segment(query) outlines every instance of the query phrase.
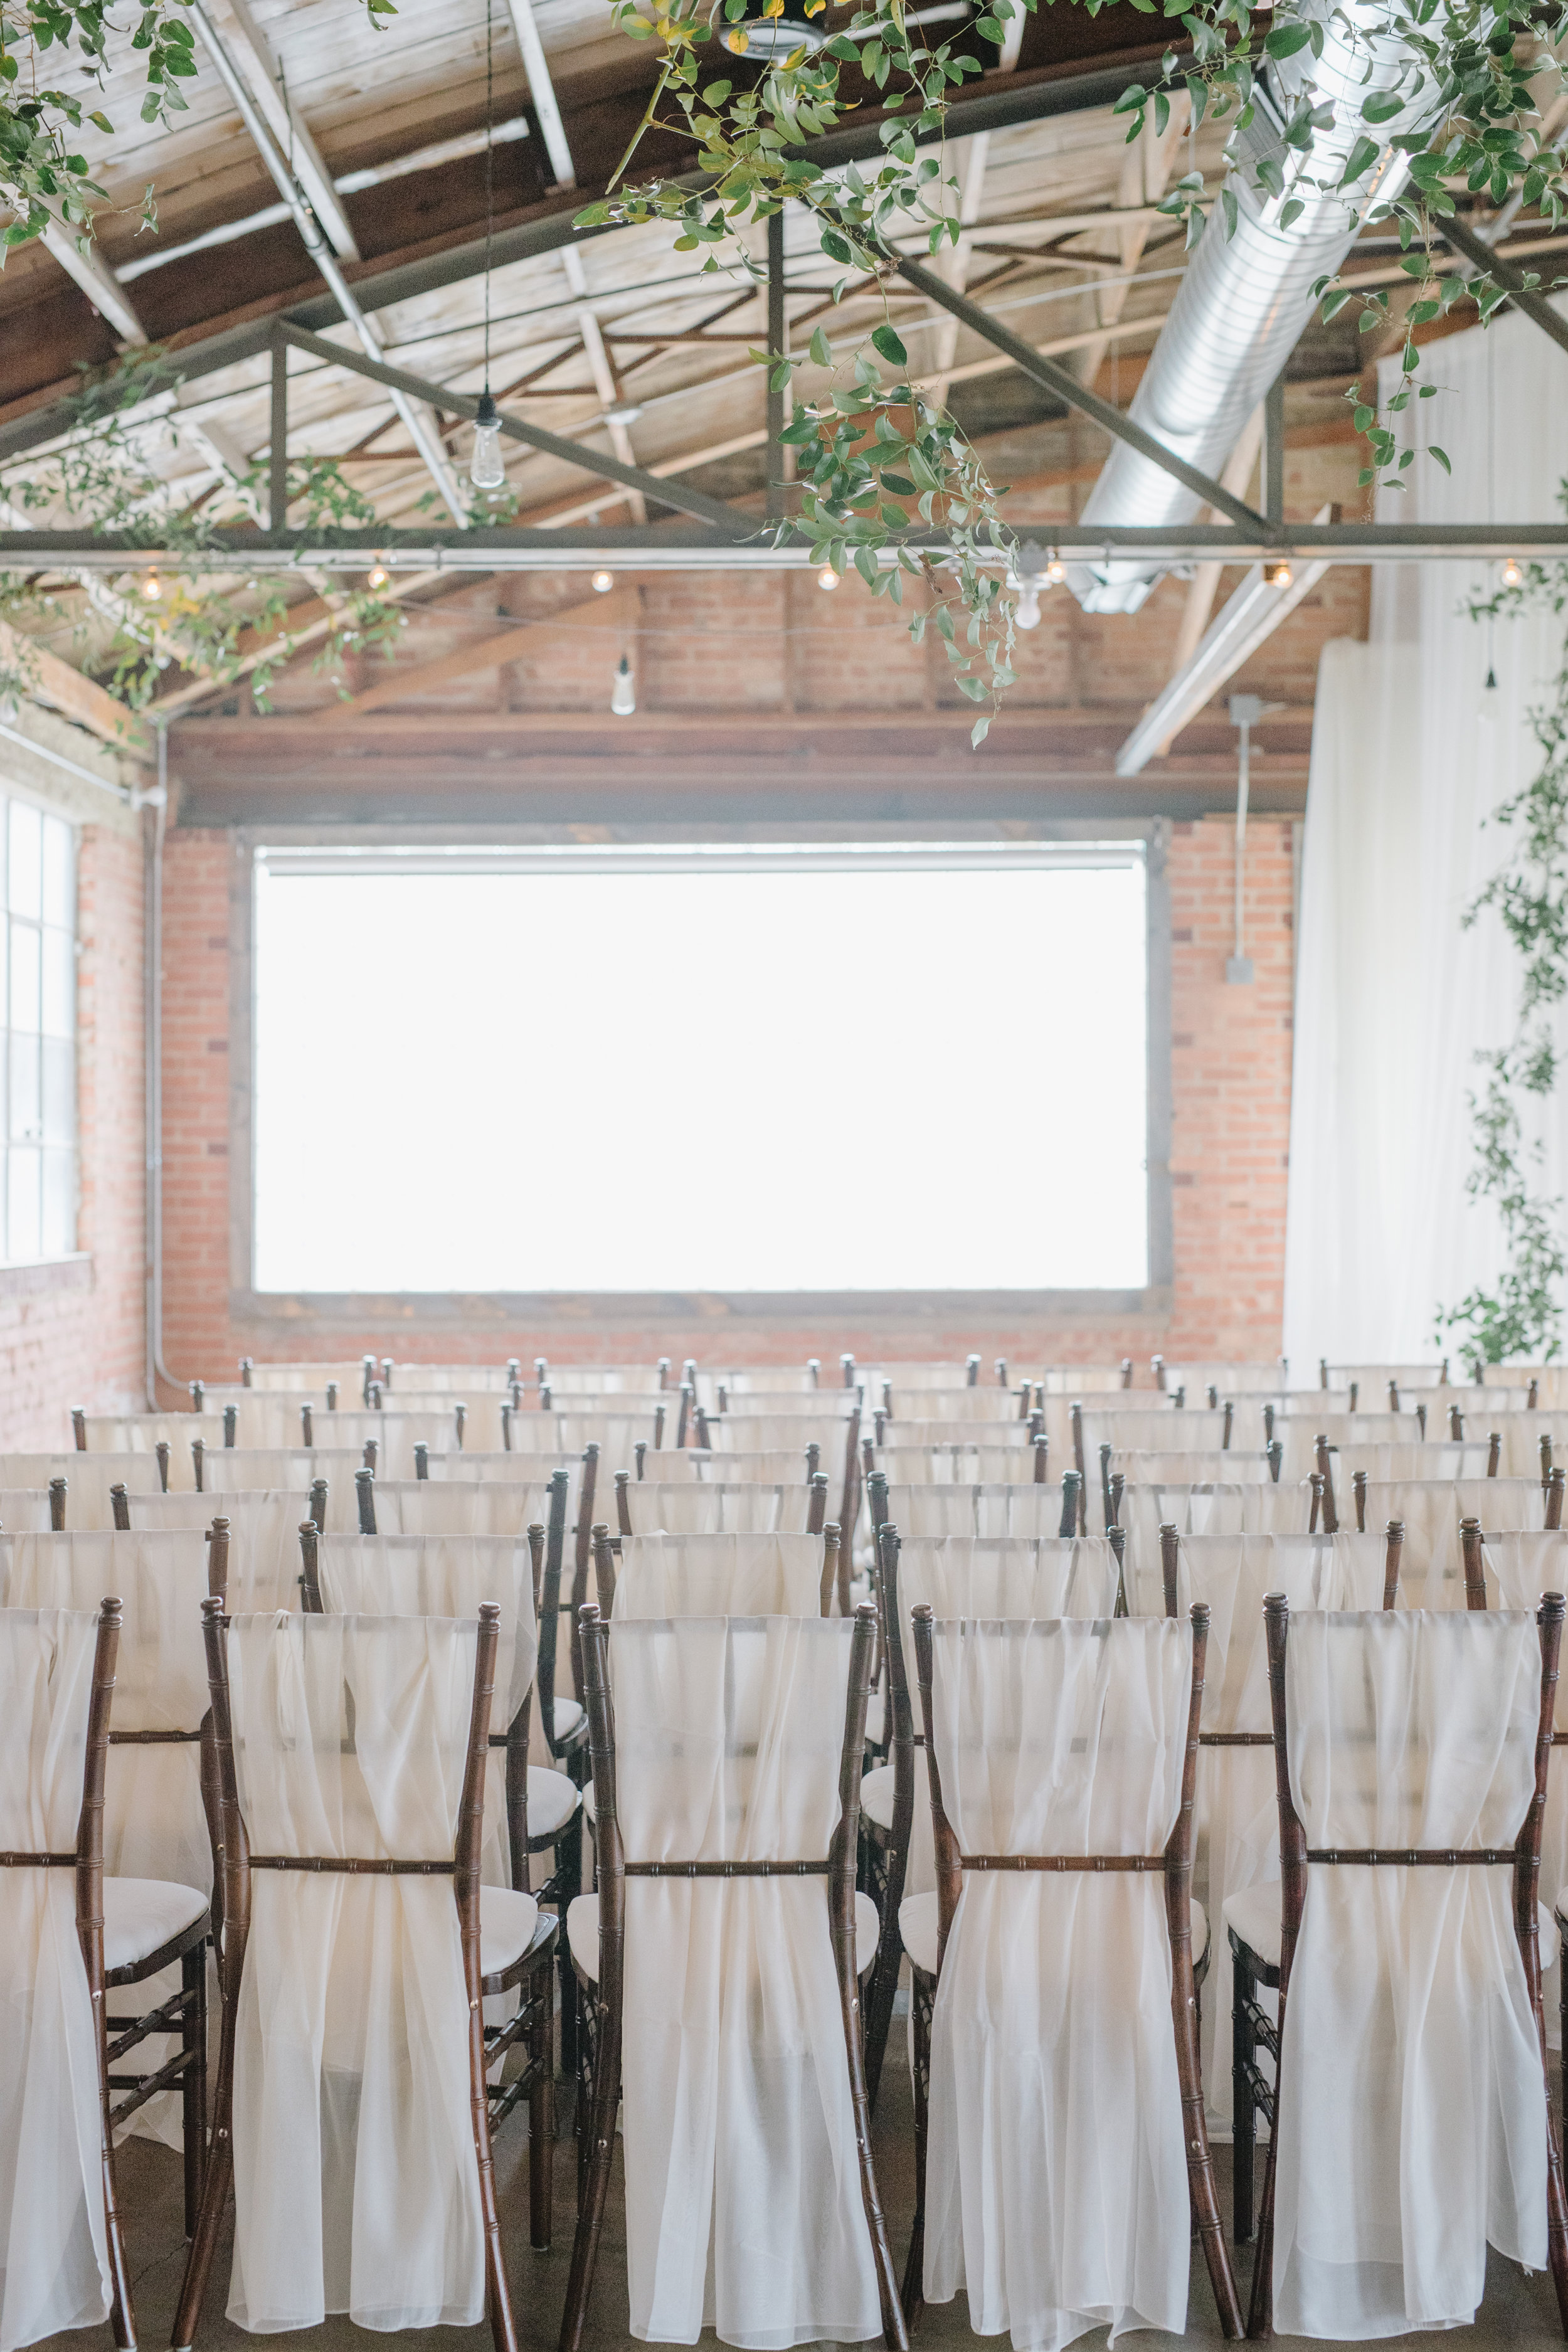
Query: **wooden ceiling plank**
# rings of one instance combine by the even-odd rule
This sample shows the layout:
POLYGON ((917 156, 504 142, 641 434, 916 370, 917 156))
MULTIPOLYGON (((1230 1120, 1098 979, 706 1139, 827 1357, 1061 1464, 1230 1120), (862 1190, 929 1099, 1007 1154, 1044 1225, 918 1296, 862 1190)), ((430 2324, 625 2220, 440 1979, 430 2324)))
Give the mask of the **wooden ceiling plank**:
POLYGON ((5 624, 0 622, 0 658, 15 664, 27 682, 27 691, 116 749, 143 759, 150 755, 150 742, 143 727, 127 707, 68 662, 40 644, 5 624))

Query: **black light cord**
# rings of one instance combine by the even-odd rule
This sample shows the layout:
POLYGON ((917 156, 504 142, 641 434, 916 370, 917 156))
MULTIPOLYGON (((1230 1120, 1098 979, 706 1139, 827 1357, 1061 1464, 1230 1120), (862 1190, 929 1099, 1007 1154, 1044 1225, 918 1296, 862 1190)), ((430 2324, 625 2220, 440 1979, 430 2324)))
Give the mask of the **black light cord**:
POLYGON ((490 277, 494 209, 493 192, 493 0, 486 0, 486 132, 485 163, 486 220, 484 269, 484 391, 489 394, 490 333, 490 277))

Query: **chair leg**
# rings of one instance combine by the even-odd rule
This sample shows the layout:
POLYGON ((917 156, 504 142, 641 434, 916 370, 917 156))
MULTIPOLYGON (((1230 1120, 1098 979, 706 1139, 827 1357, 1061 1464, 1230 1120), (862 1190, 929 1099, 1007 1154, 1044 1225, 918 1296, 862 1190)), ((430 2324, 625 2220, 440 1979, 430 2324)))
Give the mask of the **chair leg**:
POLYGON ((1559 1998, 1561 2046, 1560 2056, 1560 2125, 1564 2165, 1568 2165, 1568 1948, 1560 1955, 1560 1982, 1559 1998))
POLYGON ((923 2252, 929 2114, 930 2065, 934 1980, 913 1967, 911 1961, 911 2014, 913 2054, 915 2196, 914 2215, 900 2296, 907 2326, 912 2333, 923 2313, 923 2252))
POLYGON ((100 2038, 100 2104, 101 2143, 101 2169, 106 2241, 111 2286, 111 2329, 118 2352, 134 2352, 136 2335, 132 2290, 119 2208, 103 2039, 100 2038))
POLYGON ((566 1916, 570 1903, 581 1888, 584 1815, 580 1807, 555 1847, 556 1903, 560 1920, 558 1948, 561 2073, 564 2084, 574 2084, 578 2071, 579 2015, 577 1982, 568 1947, 566 1916))
POLYGON ((1256 2063, 1256 2043, 1249 2015, 1257 1984, 1241 1948, 1233 1944, 1233 2122, 1234 2237, 1237 2245, 1250 2242, 1253 2233, 1256 2117, 1251 2087, 1252 2068, 1256 2063))
POLYGON ((207 2023, 206 1990, 208 1947, 205 1939, 184 1956, 182 1966, 183 2016, 182 2044, 186 2062, 182 2077, 185 2237, 190 2241, 195 2232, 206 2166, 206 2043, 207 2023))
POLYGON ((868 2105, 873 2114, 894 2007, 900 1966, 903 1951, 895 1906, 889 1889, 884 1908, 878 1949, 863 2006, 865 2061, 868 2105))
POLYGON ((554 2128, 553 2038, 554 1958, 552 1955, 537 1971, 532 1990, 534 2014, 529 2038, 529 2062, 534 2077, 529 2098, 530 2244, 536 2250, 548 2251, 551 2242, 554 2128))
POLYGON ((233 2176, 232 2126, 232 2089, 234 2057, 234 2018, 226 1998, 216 2092, 213 2129, 195 2231, 192 2236, 171 2341, 176 2352, 190 2352, 201 2312, 233 2176))
POLYGON ((558 2352, 580 2352, 610 2183, 620 2085, 618 2020, 613 2023, 602 2001, 598 2003, 597 2063, 590 2104, 585 2156, 580 2174, 581 2191, 571 2266, 558 2352))

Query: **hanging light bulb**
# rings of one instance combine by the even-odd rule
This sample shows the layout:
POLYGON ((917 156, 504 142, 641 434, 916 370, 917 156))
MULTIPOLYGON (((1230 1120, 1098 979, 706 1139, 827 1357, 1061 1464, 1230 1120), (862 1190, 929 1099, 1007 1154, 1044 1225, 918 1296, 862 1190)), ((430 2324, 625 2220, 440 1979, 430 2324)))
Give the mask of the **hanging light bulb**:
POLYGON ((824 592, 830 592, 837 589, 841 581, 841 574, 830 564, 825 564, 817 572, 817 584, 824 592))
POLYGON ((620 716, 634 715, 636 708, 635 682, 628 658, 623 654, 614 677, 610 706, 613 714, 620 716))
POLYGON ((1062 584, 1066 579, 1066 567, 1055 550, 1050 550, 1044 574, 1047 584, 1054 587, 1062 584))
POLYGON ((1017 627, 1024 630, 1031 630, 1038 626, 1041 618, 1038 584, 1032 577, 1024 581, 1019 590, 1015 609, 1015 620, 1017 627))
POLYGON ((145 602, 154 603, 161 600, 163 593, 160 578, 155 571, 147 572, 141 584, 141 593, 145 602))
POLYGON ((595 592, 602 594, 606 593, 613 590, 615 583, 615 574, 610 571, 602 569, 595 572, 591 577, 591 585, 595 592))
POLYGON ((390 576, 384 563, 378 558, 373 564, 367 575, 367 585, 373 592, 381 590, 387 585, 390 576))
POLYGON ((1289 562, 1283 560, 1264 565, 1263 577, 1266 583, 1281 591, 1290 586, 1293 579, 1292 570, 1289 562))
POLYGON ((1502 565, 1500 576, 1504 586, 1516 587, 1521 583, 1523 575, 1521 568, 1517 560, 1510 556, 1502 565))
POLYGON ((504 488, 505 477, 500 450, 500 412, 487 385, 480 396, 475 419, 474 443, 470 463, 470 478, 475 488, 487 492, 504 488))

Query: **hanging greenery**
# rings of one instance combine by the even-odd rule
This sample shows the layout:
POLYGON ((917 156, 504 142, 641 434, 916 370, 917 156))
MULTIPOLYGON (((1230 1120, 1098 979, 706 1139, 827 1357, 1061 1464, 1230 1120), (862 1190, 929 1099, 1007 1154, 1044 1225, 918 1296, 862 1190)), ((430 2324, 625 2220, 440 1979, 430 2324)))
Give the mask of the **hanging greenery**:
MULTIPOLYGON (((1552 1096, 1559 1075, 1552 1017, 1568 994, 1568 648, 1566 645, 1548 698, 1528 713, 1542 763, 1529 785, 1499 806, 1490 821, 1512 834, 1511 855, 1465 910, 1463 925, 1471 929, 1485 910, 1494 911, 1522 961, 1514 1036, 1503 1046, 1477 1055, 1486 1083, 1469 1097, 1476 1160, 1466 1186, 1472 1198, 1492 1202, 1500 1223, 1506 1260, 1493 1287, 1472 1289, 1456 1307, 1438 1311, 1436 1335, 1451 1334, 1469 1368, 1512 1360, 1552 1360, 1562 1351, 1564 1257, 1563 1202, 1535 1189, 1545 1152, 1539 1137, 1526 1137, 1525 1120, 1552 1096)), ((1474 618, 1517 618, 1535 610, 1561 617, 1568 606, 1568 566, 1530 564, 1518 581, 1470 607, 1474 618)))

